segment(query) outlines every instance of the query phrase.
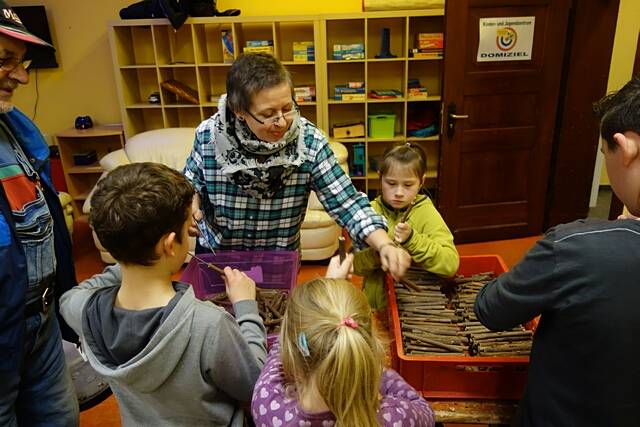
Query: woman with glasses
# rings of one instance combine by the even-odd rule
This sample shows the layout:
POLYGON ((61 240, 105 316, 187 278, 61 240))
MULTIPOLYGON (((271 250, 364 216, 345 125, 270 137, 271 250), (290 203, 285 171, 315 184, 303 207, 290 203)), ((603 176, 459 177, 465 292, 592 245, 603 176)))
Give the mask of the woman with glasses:
POLYGON ((396 277, 401 277, 410 264, 410 256, 403 250, 396 247, 387 235, 385 221, 371 207, 367 198, 356 190, 350 179, 339 166, 325 136, 316 126, 300 115, 293 96, 293 86, 290 74, 276 58, 267 54, 247 54, 239 57, 231 66, 226 83, 227 94, 221 97, 216 114, 199 125, 191 154, 187 160, 184 173, 196 189, 193 206, 194 225, 191 229, 192 235, 199 235, 197 252, 219 249, 226 250, 298 250, 300 245, 300 231, 310 191, 315 191, 324 207, 340 226, 346 228, 357 247, 370 246, 379 252, 382 266, 396 277))

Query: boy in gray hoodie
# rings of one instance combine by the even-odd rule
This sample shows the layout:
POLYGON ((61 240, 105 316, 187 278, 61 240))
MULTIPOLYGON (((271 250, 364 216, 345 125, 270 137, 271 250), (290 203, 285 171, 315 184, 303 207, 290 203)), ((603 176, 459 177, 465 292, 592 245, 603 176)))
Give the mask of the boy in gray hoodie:
POLYGON ((64 294, 60 300, 62 316, 81 338, 84 351, 94 369, 108 381, 119 403, 123 426, 161 425, 166 426, 242 426, 244 417, 239 403, 250 401, 254 385, 266 358, 266 331, 257 310, 255 283, 241 271, 225 268, 227 293, 236 313, 236 319, 215 304, 197 300, 190 285, 170 280, 180 268, 188 251, 188 229, 191 224, 192 185, 178 172, 160 164, 137 163, 118 167, 99 182, 92 199, 90 222, 101 243, 119 262, 64 294))

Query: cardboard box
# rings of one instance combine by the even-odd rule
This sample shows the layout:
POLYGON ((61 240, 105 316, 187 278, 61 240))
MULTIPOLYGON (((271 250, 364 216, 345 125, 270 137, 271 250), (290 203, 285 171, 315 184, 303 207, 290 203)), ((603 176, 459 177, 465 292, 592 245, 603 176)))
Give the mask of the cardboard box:
POLYGON ((315 60, 314 42, 310 41, 305 41, 301 42, 293 42, 293 62, 311 62, 315 60))
POLYGON ((358 143, 352 145, 352 155, 349 156, 349 168, 350 176, 364 176, 366 167, 365 160, 365 145, 362 143, 358 143))
POLYGON ((273 46, 262 46, 254 47, 250 46, 246 46, 244 47, 243 48, 243 53, 266 53, 273 54, 273 46))
POLYGON ((334 95, 334 99, 337 101, 365 101, 366 97, 366 94, 362 93, 347 93, 345 94, 338 94, 334 95))
POLYGON ((364 137, 365 133, 364 123, 360 122, 352 122, 350 123, 337 124, 333 126, 333 138, 339 139, 341 138, 345 138, 364 137))
POLYGON ((221 33, 222 48, 223 60, 224 63, 233 63, 235 58, 234 55, 234 47, 232 31, 230 30, 222 30, 221 33))

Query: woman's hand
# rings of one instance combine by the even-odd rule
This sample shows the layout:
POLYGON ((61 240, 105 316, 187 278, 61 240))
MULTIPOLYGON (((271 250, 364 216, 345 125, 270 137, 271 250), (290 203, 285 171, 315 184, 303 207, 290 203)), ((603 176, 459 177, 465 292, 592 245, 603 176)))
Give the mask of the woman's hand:
POLYGON ((199 194, 195 193, 192 200, 192 223, 188 230, 188 234, 193 237, 196 237, 200 235, 200 231, 196 222, 202 220, 203 214, 200 208, 201 202, 199 194))
POLYGON ((409 253, 403 249, 397 247, 390 241, 381 245, 378 249, 380 256, 381 265, 383 270, 388 272, 392 275, 394 279, 398 280, 404 276, 411 263, 411 257, 409 253))
POLYGON ((353 269, 352 263, 353 261, 353 254, 346 254, 345 260, 341 263, 339 254, 331 258, 330 262, 325 274, 325 278, 336 279, 350 279, 353 269))
POLYGON ((254 281, 243 272, 236 269, 233 269, 228 266, 224 268, 225 278, 225 284, 226 292, 230 302, 234 304, 240 301, 247 300, 256 300, 256 285, 254 281))
POLYGON ((394 232, 394 239, 396 243, 402 244, 406 242, 411 236, 413 231, 411 227, 408 223, 404 222, 403 223, 399 223, 395 225, 394 232))

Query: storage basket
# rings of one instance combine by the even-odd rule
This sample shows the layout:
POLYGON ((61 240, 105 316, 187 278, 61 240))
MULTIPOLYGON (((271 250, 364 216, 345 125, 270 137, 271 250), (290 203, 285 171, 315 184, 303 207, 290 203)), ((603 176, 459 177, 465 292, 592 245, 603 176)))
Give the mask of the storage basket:
MULTIPOLYGON (((299 253, 295 251, 218 251, 214 254, 210 253, 197 255, 202 260, 211 263, 221 268, 228 266, 245 272, 256 281, 256 285, 260 288, 277 289, 282 289, 290 292, 296 284, 299 267, 299 253)), ((179 280, 191 284, 198 299, 205 300, 214 294, 226 291, 224 281, 220 275, 195 258, 192 258, 179 280)), ((277 340, 278 333, 268 335, 268 346, 277 340)))
MULTIPOLYGON (((405 355, 403 346, 396 295, 392 279, 388 276, 387 287, 392 345, 392 365, 406 381, 428 398, 466 398, 489 399, 519 399, 522 395, 527 379, 529 356, 499 357, 473 356, 405 355)), ((508 270, 501 257, 497 255, 481 255, 479 256, 461 256, 459 269, 457 274, 467 276, 492 270, 496 276, 508 270)), ((535 321, 524 325, 528 329, 534 329, 535 321)))
POLYGON ((372 138, 393 138, 395 130, 395 114, 389 113, 380 113, 378 114, 372 114, 368 115, 368 136, 372 138))

